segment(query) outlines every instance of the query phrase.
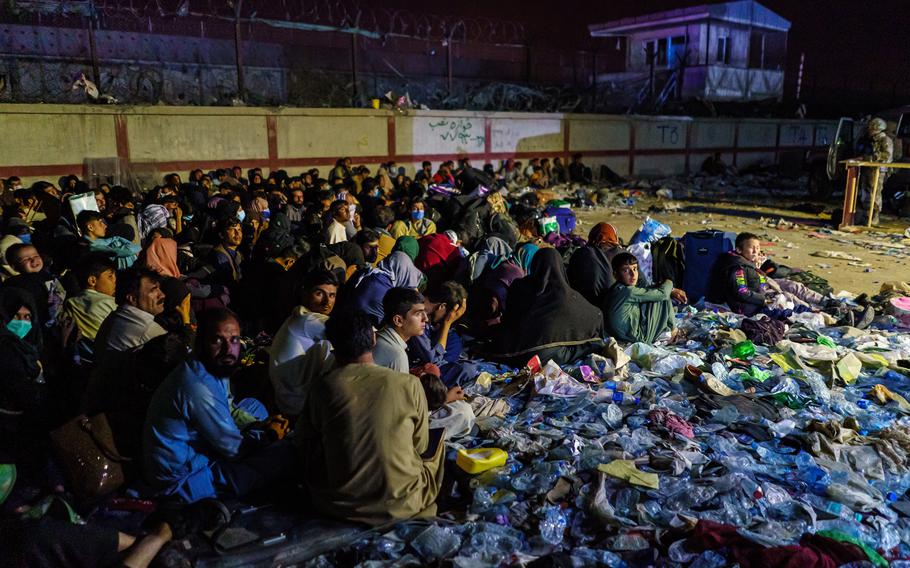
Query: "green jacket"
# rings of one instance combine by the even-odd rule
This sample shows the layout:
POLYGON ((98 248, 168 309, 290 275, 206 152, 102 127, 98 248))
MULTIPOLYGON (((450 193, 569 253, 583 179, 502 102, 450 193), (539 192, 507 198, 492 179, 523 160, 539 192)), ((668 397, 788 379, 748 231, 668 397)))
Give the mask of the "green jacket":
POLYGON ((608 293, 604 313, 608 330, 617 341, 630 342, 643 341, 642 318, 642 308, 641 304, 659 302, 669 300, 672 289, 672 282, 668 280, 659 286, 646 287, 627 286, 618 282, 611 287, 608 293))

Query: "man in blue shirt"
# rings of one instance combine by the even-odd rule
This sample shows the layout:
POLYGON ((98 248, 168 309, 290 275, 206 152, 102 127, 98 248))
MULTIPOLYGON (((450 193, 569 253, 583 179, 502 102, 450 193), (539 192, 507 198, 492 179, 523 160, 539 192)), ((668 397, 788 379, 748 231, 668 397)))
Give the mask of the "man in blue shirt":
POLYGON ((206 311, 199 324, 194 355, 174 370, 157 389, 150 403, 143 434, 143 474, 156 493, 162 495, 175 495, 189 503, 208 497, 240 497, 266 485, 294 469, 296 453, 287 441, 266 446, 263 440, 244 435, 242 429, 268 417, 264 407, 253 399, 246 399, 235 405, 230 392, 229 379, 240 363, 240 328, 236 316, 225 308, 206 311))
POLYGON ((467 309, 467 293, 463 286, 453 281, 446 281, 435 290, 429 292, 425 298, 425 308, 427 316, 427 324, 423 334, 411 338, 407 341, 409 361, 412 368, 428 363, 432 363, 440 368, 442 379, 448 387, 456 387, 477 374, 474 364, 460 360, 462 352, 462 339, 451 327, 463 316, 467 309))

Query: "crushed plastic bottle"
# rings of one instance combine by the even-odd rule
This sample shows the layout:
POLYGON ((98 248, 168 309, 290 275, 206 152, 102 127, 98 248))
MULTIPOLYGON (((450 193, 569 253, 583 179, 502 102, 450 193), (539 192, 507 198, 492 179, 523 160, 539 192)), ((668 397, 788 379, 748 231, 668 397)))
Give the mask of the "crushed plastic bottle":
POLYGON ((838 502, 829 500, 817 495, 811 495, 807 494, 801 498, 817 510, 837 518, 847 521, 861 522, 863 517, 861 514, 853 511, 848 507, 838 502))
POLYGON ((430 562, 447 557, 456 552, 461 544, 461 537, 450 528, 432 524, 411 541, 411 545, 425 561, 430 562))
POLYGON ((562 510, 557 506, 544 507, 542 519, 541 517, 539 526, 541 538, 546 542, 554 546, 558 546, 563 542, 567 521, 566 517, 562 510))

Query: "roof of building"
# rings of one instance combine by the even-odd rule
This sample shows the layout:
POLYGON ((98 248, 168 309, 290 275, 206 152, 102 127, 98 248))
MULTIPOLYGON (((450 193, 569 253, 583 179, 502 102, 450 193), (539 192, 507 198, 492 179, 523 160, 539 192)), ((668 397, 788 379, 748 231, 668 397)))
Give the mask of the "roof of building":
POLYGON ((791 25, 789 21, 754 0, 739 0, 730 2, 714 4, 708 4, 660 12, 601 23, 589 25, 589 33, 594 37, 624 36, 635 32, 693 22, 713 20, 740 24, 777 31, 788 31, 791 25))

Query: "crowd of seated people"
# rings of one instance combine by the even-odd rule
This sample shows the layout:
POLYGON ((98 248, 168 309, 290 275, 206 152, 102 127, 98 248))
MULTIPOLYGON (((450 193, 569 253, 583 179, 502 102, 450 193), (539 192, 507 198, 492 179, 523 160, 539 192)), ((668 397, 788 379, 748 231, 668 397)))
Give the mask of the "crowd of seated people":
MULTIPOLYGON (((200 527, 198 508, 218 499, 239 499, 286 483, 303 489, 319 515, 373 524, 434 514, 444 472, 441 444, 429 435, 430 424, 470 414, 462 388, 476 378, 478 361, 493 361, 520 368, 535 356, 564 365, 605 349, 607 340, 652 342, 676 339, 676 307, 690 300, 669 281, 652 284, 639 277, 637 259, 627 252, 611 224, 599 223, 570 257, 546 242, 533 191, 563 183, 591 184, 591 172, 576 155, 567 167, 559 158, 472 168, 468 159, 423 165, 413 179, 391 162, 375 173, 342 157, 328 173, 225 169, 166 175, 159 186, 143 192, 104 184, 94 188, 75 177, 24 185, 16 176, 3 181, 0 252, 0 465, 17 468, 17 483, 3 495, 3 529, 29 534, 16 552, 26 565, 63 563, 146 565, 169 539, 200 527), (49 442, 52 432, 76 418, 104 415, 119 453, 129 458, 121 491, 164 502, 186 504, 159 518, 138 538, 94 523, 75 525, 23 516, 42 494, 72 495, 49 442), (268 359, 258 367, 247 355, 264 345, 268 359)), ((744 235, 716 269, 712 294, 741 313, 754 314, 777 292, 822 309, 828 301, 793 283, 765 275, 755 235, 744 235)))

